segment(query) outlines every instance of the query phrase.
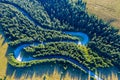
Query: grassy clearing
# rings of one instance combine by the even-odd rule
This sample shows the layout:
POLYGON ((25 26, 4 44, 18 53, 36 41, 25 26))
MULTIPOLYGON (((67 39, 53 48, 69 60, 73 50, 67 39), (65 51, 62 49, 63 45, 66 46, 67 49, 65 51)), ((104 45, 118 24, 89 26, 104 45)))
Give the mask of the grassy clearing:
POLYGON ((88 12, 89 12, 98 16, 98 17, 103 19, 114 26, 116 26, 116 28, 120 29, 120 0, 83 0, 87 2, 87 8, 88 12))
POLYGON ((6 53, 8 48, 8 44, 6 43, 4 43, 4 37, 3 39, 2 35, 0 35, 0 78, 3 78, 6 74, 7 62, 6 53))

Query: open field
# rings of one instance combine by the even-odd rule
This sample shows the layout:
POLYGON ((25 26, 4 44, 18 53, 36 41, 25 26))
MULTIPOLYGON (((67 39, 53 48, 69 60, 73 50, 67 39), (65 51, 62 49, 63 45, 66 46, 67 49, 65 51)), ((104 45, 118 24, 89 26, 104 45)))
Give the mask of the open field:
POLYGON ((3 33, 0 25, 0 79, 5 77, 6 76, 7 64, 8 63, 7 60, 6 54, 8 50, 8 45, 5 41, 5 39, 3 35, 3 33))
POLYGON ((8 44, 6 43, 4 43, 4 39, 0 34, 0 78, 4 77, 6 74, 7 62, 6 53, 8 48, 8 44))
POLYGON ((98 17, 103 19, 117 28, 120 29, 120 0, 83 0, 87 2, 87 6, 88 12, 89 12, 98 16, 98 17))

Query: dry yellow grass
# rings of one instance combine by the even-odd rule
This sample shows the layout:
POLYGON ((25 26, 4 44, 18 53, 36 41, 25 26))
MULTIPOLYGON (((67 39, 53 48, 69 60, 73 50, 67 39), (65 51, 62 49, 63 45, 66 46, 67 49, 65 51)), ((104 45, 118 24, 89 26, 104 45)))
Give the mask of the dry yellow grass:
POLYGON ((60 80, 61 75, 56 71, 54 71, 53 74, 49 75, 46 75, 46 80, 60 80))
POLYGON ((118 76, 113 73, 111 75, 107 76, 107 77, 103 75, 104 76, 102 76, 104 80, 119 80, 118 76))
POLYGON ((0 78, 3 78, 6 74, 7 62, 6 53, 8 48, 8 44, 6 43, 4 43, 4 37, 3 39, 2 35, 0 35, 0 78))
MULTIPOLYGON (((61 73, 60 75, 57 70, 54 70, 53 74, 48 75, 50 74, 45 74, 41 76, 36 76, 36 74, 34 74, 32 78, 31 78, 27 76, 26 77, 27 74, 23 76, 18 80, 79 80, 76 78, 71 78, 71 77, 68 73, 63 77, 61 77, 61 73)), ((7 76, 7 80, 16 80, 15 77, 15 71, 11 77, 7 76)))
POLYGON ((89 12, 96 15, 100 18, 104 19, 106 21, 111 22, 112 25, 119 29, 120 29, 120 0, 83 0, 87 2, 87 8, 88 12, 89 12))

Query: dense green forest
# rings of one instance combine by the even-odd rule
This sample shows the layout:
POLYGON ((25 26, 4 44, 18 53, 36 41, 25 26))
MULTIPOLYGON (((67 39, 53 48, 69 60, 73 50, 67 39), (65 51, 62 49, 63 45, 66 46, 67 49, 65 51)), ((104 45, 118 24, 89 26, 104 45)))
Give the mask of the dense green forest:
POLYGON ((51 40, 54 41, 70 40, 74 40, 72 41, 78 40, 78 38, 70 36, 71 35, 66 35, 63 33, 53 30, 48 30, 42 29, 39 25, 38 27, 34 25, 34 23, 29 20, 24 16, 17 10, 12 6, 8 5, 7 5, 0 3, 0 17, 1 15, 0 21, 0 25, 1 25, 4 32, 6 36, 10 41, 9 43, 11 46, 15 46, 26 43, 40 42, 51 41, 51 40))
POLYGON ((88 48, 84 47, 86 46, 78 45, 74 44, 76 43, 59 42, 51 42, 51 43, 41 44, 37 46, 30 46, 25 48, 23 52, 27 53, 27 54, 32 56, 36 58, 37 57, 39 58, 40 56, 51 55, 63 55, 74 58, 75 60, 79 60, 78 61, 86 66, 91 69, 98 68, 102 67, 100 68, 112 66, 112 62, 111 64, 110 60, 106 59, 102 57, 98 56, 99 55, 93 52, 88 48))
POLYGON ((97 18, 96 16, 88 13, 85 9, 85 7, 86 3, 85 3, 80 0, 76 1, 76 2, 72 0, 19 0, 2 0, 3 3, 0 4, 0 24, 2 27, 4 32, 10 41, 9 43, 10 45, 15 47, 21 44, 27 43, 49 41, 58 41, 71 40, 75 41, 79 39, 78 38, 70 36, 70 35, 63 34, 62 31, 80 31, 85 33, 89 36, 90 40, 88 44, 85 48, 87 52, 83 51, 82 53, 83 47, 77 45, 73 43, 66 43, 68 42, 62 43, 63 42, 57 43, 50 43, 43 45, 35 46, 31 46, 24 49, 25 53, 35 57, 38 57, 50 54, 59 54, 68 56, 72 57, 77 60, 81 63, 89 68, 97 67, 95 68, 101 67, 118 66, 116 67, 120 68, 120 35, 118 34, 119 30, 113 28, 113 27, 102 20, 97 18), (38 25, 35 24, 26 17, 19 12, 21 11, 19 11, 12 6, 4 4, 4 2, 18 5, 20 7, 26 11, 33 19, 38 25))

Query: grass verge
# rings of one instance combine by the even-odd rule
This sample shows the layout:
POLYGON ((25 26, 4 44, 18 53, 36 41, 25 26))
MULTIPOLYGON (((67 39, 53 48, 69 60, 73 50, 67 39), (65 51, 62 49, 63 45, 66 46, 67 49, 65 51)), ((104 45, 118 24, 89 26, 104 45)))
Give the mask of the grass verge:
POLYGON ((120 13, 119 15, 120 11, 120 3, 119 5, 120 1, 120 0, 83 0, 87 2, 87 11, 90 13, 94 14, 100 18, 104 19, 106 21, 117 28, 120 29, 120 13))

